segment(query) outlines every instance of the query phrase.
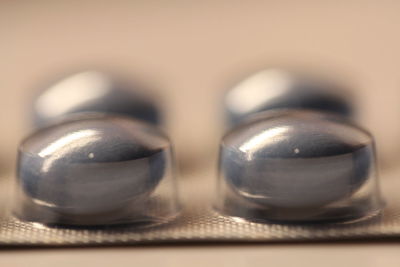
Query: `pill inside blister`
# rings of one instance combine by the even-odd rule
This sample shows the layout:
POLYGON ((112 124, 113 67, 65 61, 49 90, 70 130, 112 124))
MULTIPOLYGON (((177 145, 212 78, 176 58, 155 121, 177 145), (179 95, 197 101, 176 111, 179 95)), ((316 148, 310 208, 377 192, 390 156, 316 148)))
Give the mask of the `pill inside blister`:
POLYGON ((21 219, 49 224, 98 225, 129 223, 156 223, 171 220, 179 211, 170 140, 157 128, 149 124, 126 117, 96 114, 94 115, 74 116, 63 122, 38 131, 24 140, 19 148, 17 179, 17 197, 14 212, 21 219))
POLYGON ((351 116, 353 112, 348 93, 344 96, 344 90, 339 86, 327 80, 314 78, 307 75, 291 72, 281 69, 277 69, 271 68, 258 72, 243 80, 227 92, 224 98, 225 111, 227 118, 228 124, 235 125, 248 116, 258 112, 280 108, 286 108, 307 109, 331 112, 346 116, 351 116))
POLYGON ((311 111, 297 110, 278 110, 258 114, 250 118, 227 134, 223 139, 220 148, 219 175, 217 209, 226 214, 254 220, 303 221, 328 221, 353 220, 379 213, 382 203, 379 192, 375 162, 374 141, 369 133, 339 116, 311 111))
POLYGON ((86 71, 73 74, 55 82, 48 86, 36 97, 32 108, 33 120, 36 127, 42 127, 69 114, 83 112, 100 112, 120 114, 143 120, 152 123, 160 123, 160 113, 158 108, 155 103, 141 92, 127 83, 108 74, 97 71, 86 71))

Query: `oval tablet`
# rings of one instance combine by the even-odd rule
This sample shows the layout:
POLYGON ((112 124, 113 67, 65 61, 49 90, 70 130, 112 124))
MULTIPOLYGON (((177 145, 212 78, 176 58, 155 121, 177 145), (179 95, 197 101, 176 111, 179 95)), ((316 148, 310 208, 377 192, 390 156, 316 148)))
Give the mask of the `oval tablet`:
MULTIPOLYGON (((35 209, 40 208, 68 219, 72 218, 79 224, 81 218, 86 218, 90 221, 90 216, 105 215, 98 220, 105 221, 113 213, 117 218, 119 212, 136 205, 140 210, 147 211, 146 202, 160 184, 163 179, 172 179, 171 174, 172 164, 170 140, 154 126, 130 118, 107 115, 93 115, 79 120, 71 119, 62 123, 38 131, 23 141, 19 148, 18 171, 18 186, 25 200, 21 205, 27 205, 24 210, 23 217, 30 217, 30 212, 35 213, 35 209)), ((32 217, 40 217, 42 214, 33 214, 32 217)), ((170 200, 174 201, 177 196, 172 195, 170 200)))
POLYGON ((159 110, 155 104, 132 88, 128 84, 118 80, 108 74, 97 71, 86 71, 73 74, 53 83, 42 91, 36 98, 33 104, 32 110, 34 123, 36 127, 41 127, 50 123, 69 114, 84 112, 99 112, 119 114, 143 120, 152 123, 160 123, 160 117, 159 110))
POLYGON ((228 190, 238 198, 262 207, 271 208, 278 212, 284 210, 316 210, 329 204, 352 199, 353 195, 373 178, 375 167, 375 159, 373 141, 371 135, 362 129, 339 117, 322 113, 296 110, 265 112, 252 117, 230 132, 223 138, 220 149, 220 175, 221 183, 225 183, 228 190))
POLYGON ((352 108, 347 96, 342 95, 341 88, 326 81, 314 79, 296 73, 292 73, 284 70, 271 68, 256 73, 245 79, 226 93, 225 98, 225 110, 229 123, 234 125, 248 116, 258 112, 281 108, 305 109, 326 111, 346 116, 352 115, 352 108))

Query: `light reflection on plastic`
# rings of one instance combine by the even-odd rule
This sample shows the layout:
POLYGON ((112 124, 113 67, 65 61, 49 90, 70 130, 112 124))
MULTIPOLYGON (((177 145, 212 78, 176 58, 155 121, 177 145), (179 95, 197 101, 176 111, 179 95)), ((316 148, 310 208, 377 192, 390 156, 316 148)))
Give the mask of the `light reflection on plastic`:
POLYGON ((292 81, 288 74, 279 70, 269 69, 260 72, 250 77, 242 82, 230 91, 227 96, 227 105, 236 113, 247 113, 256 110, 264 105, 266 102, 285 94, 290 88, 292 81))
POLYGON ((47 157, 43 164, 41 172, 48 172, 54 161, 64 156, 72 150, 67 147, 73 145, 75 148, 77 145, 77 141, 83 147, 89 143, 94 142, 100 138, 98 132, 90 129, 74 132, 63 137, 52 143, 39 152, 39 157, 47 157))
POLYGON ((253 157, 253 152, 255 151, 259 151, 259 148, 262 147, 278 142, 283 138, 285 137, 285 133, 287 133, 289 129, 289 127, 285 126, 279 126, 281 127, 277 127, 270 129, 268 129, 253 137, 239 147, 239 150, 245 153, 248 160, 251 160, 253 157))
POLYGON ((100 73, 93 71, 87 71, 89 72, 80 73, 75 75, 56 84, 39 97, 38 101, 36 103, 36 107, 39 113, 46 117, 58 116, 67 112, 72 108, 77 106, 77 104, 84 104, 84 103, 104 96, 109 92, 111 85, 111 81, 100 73), (62 95, 62 99, 60 99, 60 95, 62 95))
MULTIPOLYGON (((39 156, 42 157, 50 156, 54 154, 57 151, 64 148, 69 145, 73 142, 86 137, 92 137, 90 141, 94 138, 97 140, 98 138, 94 137, 98 134, 96 130, 87 129, 89 130, 85 130, 74 132, 63 137, 52 143, 39 152, 39 156)), ((86 143, 89 141, 87 140, 84 142, 86 143)))

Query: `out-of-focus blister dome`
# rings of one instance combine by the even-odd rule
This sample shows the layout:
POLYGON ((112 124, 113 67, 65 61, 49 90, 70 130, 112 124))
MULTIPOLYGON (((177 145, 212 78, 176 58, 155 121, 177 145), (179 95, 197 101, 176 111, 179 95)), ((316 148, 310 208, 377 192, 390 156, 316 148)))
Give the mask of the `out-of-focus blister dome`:
POLYGON ((141 88, 135 88, 126 82, 122 81, 107 73, 93 70, 80 72, 65 77, 43 88, 33 101, 32 111, 34 127, 42 127, 56 120, 69 114, 84 112, 100 112, 120 114, 149 122, 155 124, 160 123, 160 112, 155 102, 143 93, 141 88))
POLYGON ((248 77, 229 90, 224 97, 225 112, 227 117, 228 124, 235 125, 250 115, 259 112, 275 109, 284 108, 307 109, 331 112, 346 116, 351 116, 353 111, 348 94, 344 95, 343 89, 325 80, 312 78, 306 75, 279 69, 272 68, 260 71, 248 77))

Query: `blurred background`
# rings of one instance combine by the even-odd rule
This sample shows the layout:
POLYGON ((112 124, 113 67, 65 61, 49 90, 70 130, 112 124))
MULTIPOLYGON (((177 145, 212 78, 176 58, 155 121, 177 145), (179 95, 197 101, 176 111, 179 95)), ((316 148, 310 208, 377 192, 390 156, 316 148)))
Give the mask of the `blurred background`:
MULTIPOLYGON (((277 65, 290 66, 330 78, 350 88, 358 110, 358 121, 376 136, 380 165, 384 173, 397 165, 400 149, 400 66, 400 1, 391 0, 309 1, 255 1, 216 0, 190 1, 173 0, 123 1, 86 0, 82 1, 31 1, 1 0, 0 5, 0 82, 1 94, 0 174, 13 171, 18 142, 30 131, 29 108, 34 93, 49 81, 71 71, 93 68, 110 70, 135 81, 145 82, 150 93, 157 96, 166 117, 165 127, 176 148, 183 176, 187 176, 208 161, 216 166, 214 159, 223 129, 220 99, 224 91, 246 75, 263 68, 277 65)), ((185 261, 203 267, 202 259, 208 259, 223 267, 229 259, 239 266, 265 264, 266 260, 281 263, 285 262, 297 266, 300 259, 312 266, 314 258, 316 265, 337 266, 340 262, 355 265, 362 262, 364 266, 381 266, 396 263, 398 247, 389 245, 381 246, 377 255, 377 245, 329 244, 308 245, 283 245, 218 248, 196 247, 183 249, 182 257, 176 257, 177 249, 173 247, 121 248, 106 250, 75 250, 31 251, 6 251, 2 257, 11 266, 11 260, 19 259, 21 267, 28 262, 42 266, 52 261, 67 267, 71 261, 80 263, 95 259, 99 263, 132 259, 175 266, 185 261), (335 256, 327 262, 326 255, 335 256)))
POLYGON ((276 65, 287 65, 328 76, 350 87, 356 101, 360 123, 373 132, 377 140, 381 164, 385 168, 393 166, 400 150, 400 126, 398 122, 400 111, 400 60, 399 1, 189 1, 6 1, 0 1, 0 61, 2 102, 0 145, 0 162, 8 167, 13 167, 18 142, 29 130, 27 107, 35 90, 47 81, 67 71, 89 68, 107 68, 134 80, 144 81, 151 92, 159 97, 166 117, 166 129, 174 143, 181 162, 197 163, 208 159, 207 154, 215 153, 222 128, 220 98, 223 91, 244 75, 263 68, 276 65))

